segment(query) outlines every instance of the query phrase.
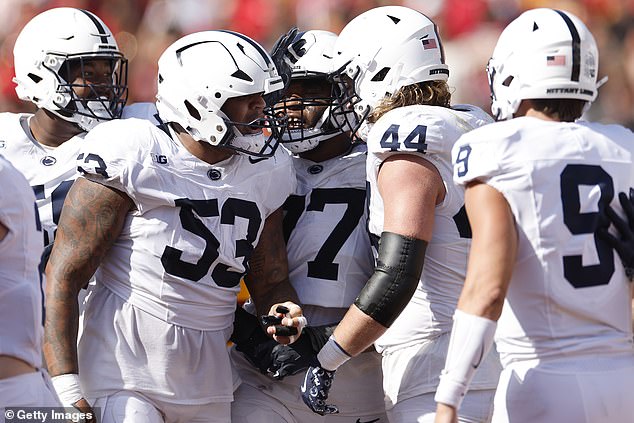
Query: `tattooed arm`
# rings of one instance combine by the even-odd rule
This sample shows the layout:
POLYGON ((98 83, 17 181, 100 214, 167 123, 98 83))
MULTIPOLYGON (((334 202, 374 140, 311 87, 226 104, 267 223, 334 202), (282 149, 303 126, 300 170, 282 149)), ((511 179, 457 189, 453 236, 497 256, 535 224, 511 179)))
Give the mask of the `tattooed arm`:
POLYGON ((282 222, 283 214, 279 208, 266 219, 263 230, 258 243, 249 261, 249 269, 245 279, 245 283, 252 298, 259 314, 266 314, 273 305, 287 301, 298 302, 298 298, 294 289, 290 284, 286 247, 283 236, 282 222))
POLYGON ((127 213, 134 207, 129 197, 121 192, 83 178, 77 178, 65 199, 52 252, 46 270, 46 311, 44 345, 44 352, 49 372, 52 376, 78 373, 77 351, 78 311, 77 297, 80 289, 88 283, 106 253, 120 234, 127 213))

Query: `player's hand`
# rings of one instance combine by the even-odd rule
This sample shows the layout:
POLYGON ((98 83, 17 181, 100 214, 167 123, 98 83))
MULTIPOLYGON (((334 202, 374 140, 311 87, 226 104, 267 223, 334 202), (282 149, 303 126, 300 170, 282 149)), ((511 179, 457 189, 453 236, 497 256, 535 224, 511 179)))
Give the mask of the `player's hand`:
POLYGON ((334 379, 335 371, 330 371, 322 368, 316 359, 314 364, 308 368, 301 389, 302 398, 305 404, 314 412, 320 415, 334 414, 339 412, 338 408, 334 405, 330 404, 326 404, 332 384, 334 379))
POLYGON ((253 365, 259 369, 261 373, 266 373, 271 364, 271 352, 278 343, 269 337, 260 325, 258 318, 245 310, 240 305, 236 309, 234 317, 234 329, 230 339, 236 345, 236 350, 242 353, 248 360, 253 365))
POLYGON ((263 374, 268 374, 271 366, 273 349, 280 344, 268 337, 268 340, 261 343, 253 344, 236 344, 236 350, 242 353, 254 367, 256 367, 263 374))
POLYGON ((287 376, 296 374, 307 369, 311 364, 315 362, 317 354, 325 344, 337 325, 325 326, 309 327, 304 328, 301 335, 297 341, 291 344, 276 344, 271 351, 269 373, 273 378, 280 380, 287 376))
POLYGON ((625 268, 626 274, 631 282, 634 278, 634 190, 630 189, 629 197, 623 192, 619 193, 619 201, 626 215, 627 221, 623 219, 608 205, 601 211, 601 221, 597 231, 598 236, 604 240, 615 249, 621 260, 625 268), (618 237, 611 234, 607 231, 611 223, 614 225, 618 232, 618 237))
POLYGON ((270 310, 268 316, 261 316, 262 323, 267 329, 267 333, 272 336, 278 343, 285 344, 289 344, 295 342, 301 333, 303 327, 307 325, 307 319, 303 316, 302 309, 293 302, 288 301, 283 303, 273 305, 270 310))
POLYGON ((97 421, 95 414, 90 405, 84 397, 81 388, 79 381, 79 375, 75 373, 69 373, 53 376, 51 379, 52 384, 56 394, 64 408, 70 409, 74 408, 86 414, 92 415, 92 418, 83 420, 83 421, 93 423, 97 421))
POLYGON ((291 27, 288 32, 280 36, 273 46, 270 55, 277 70, 279 75, 282 79, 285 87, 281 90, 265 95, 265 101, 268 106, 271 106, 279 102, 279 100, 283 98, 290 83, 292 71, 292 65, 287 58, 289 46, 292 44, 298 32, 298 27, 291 27))
POLYGON ((85 398, 82 398, 73 404, 73 407, 86 415, 90 415, 93 417, 90 419, 85 419, 81 422, 88 423, 96 423, 97 419, 95 413, 92 408, 88 402, 85 398))
POLYGON ((445 404, 438 403, 436 412, 435 417, 434 423, 458 423, 458 416, 457 411, 455 408, 445 404))

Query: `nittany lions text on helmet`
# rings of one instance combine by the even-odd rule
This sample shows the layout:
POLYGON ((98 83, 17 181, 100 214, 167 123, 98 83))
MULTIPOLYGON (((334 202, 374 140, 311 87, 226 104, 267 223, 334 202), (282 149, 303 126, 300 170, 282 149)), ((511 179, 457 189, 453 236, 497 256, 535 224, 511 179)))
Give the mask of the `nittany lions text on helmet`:
POLYGON ((256 42, 244 35, 228 31, 216 30, 200 32, 183 37, 167 48, 158 61, 158 79, 157 108, 162 121, 178 123, 196 139, 217 146, 231 148, 245 154, 264 157, 273 156, 280 132, 284 127, 280 121, 267 116, 252 122, 232 122, 221 109, 227 99, 259 93, 268 94, 283 88, 283 83, 268 53, 256 42), (268 137, 262 133, 252 134, 242 134, 235 125, 266 126, 272 133, 268 137))
POLYGON ((498 121, 512 118, 523 99, 580 99, 591 103, 597 96, 598 49, 593 36, 584 23, 575 16, 566 12, 552 9, 541 8, 525 12, 502 32, 487 68, 492 98, 492 112, 498 121))
POLYGON ((16 39, 14 50, 14 57, 16 92, 20 99, 33 102, 39 107, 50 111, 64 119, 75 123, 85 130, 91 130, 98 122, 119 118, 127 98, 127 62, 120 51, 112 33, 99 17, 88 11, 72 8, 54 8, 39 14, 26 24, 16 39), (89 63, 98 60, 108 61, 110 74, 104 81, 103 76, 92 75, 85 71, 89 63), (76 77, 72 77, 73 69, 80 69, 76 77), (77 95, 80 90, 86 94, 77 95))

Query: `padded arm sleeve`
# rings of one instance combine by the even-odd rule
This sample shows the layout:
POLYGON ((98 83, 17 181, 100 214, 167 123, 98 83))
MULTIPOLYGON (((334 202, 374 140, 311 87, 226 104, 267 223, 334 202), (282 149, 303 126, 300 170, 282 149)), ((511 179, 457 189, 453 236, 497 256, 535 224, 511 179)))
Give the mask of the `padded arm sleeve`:
POLYGON ((490 350, 493 344, 497 323, 487 318, 470 314, 457 309, 453 317, 454 321, 445 366, 440 377, 440 382, 435 395, 435 402, 446 404, 458 409, 466 394, 471 381, 477 369, 490 350))
POLYGON ((422 272, 427 242, 417 239, 390 232, 383 232, 380 239, 378 256, 375 271, 358 296, 354 303, 359 309, 384 326, 389 327, 400 314, 411 298, 416 289, 422 272))

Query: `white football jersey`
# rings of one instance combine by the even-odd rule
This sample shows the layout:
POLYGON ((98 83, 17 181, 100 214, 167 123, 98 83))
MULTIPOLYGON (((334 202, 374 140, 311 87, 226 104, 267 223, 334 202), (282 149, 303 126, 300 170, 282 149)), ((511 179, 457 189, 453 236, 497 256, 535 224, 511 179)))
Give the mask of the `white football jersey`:
POLYGON ((34 139, 28 125, 31 114, 0 113, 0 126, 2 130, 0 141, 0 154, 4 155, 14 166, 24 174, 36 196, 36 200, 44 234, 44 244, 52 242, 66 194, 77 176, 76 167, 76 159, 86 133, 78 134, 57 147, 48 147, 41 144, 34 139))
POLYGON ((317 163, 297 157, 293 158, 298 184, 294 194, 285 201, 284 227, 288 253, 290 280, 298 294, 301 303, 332 308, 348 308, 373 272, 374 263, 367 228, 365 163, 366 159, 366 146, 361 144, 355 146, 348 154, 317 163))
POLYGON ((631 289, 618 256, 609 245, 594 235, 600 203, 610 204, 623 215, 618 200, 618 192, 629 192, 634 185, 634 134, 620 126, 585 122, 571 123, 552 122, 529 117, 523 117, 482 128, 463 136, 454 147, 455 181, 461 184, 477 179, 495 188, 504 195, 514 214, 519 235, 518 255, 502 314, 498 323, 496 335, 498 348, 504 365, 513 361, 628 352, 632 354, 631 289))
POLYGON ((156 112, 152 105, 142 105, 127 112, 128 118, 100 124, 87 135, 77 162, 78 169, 88 178, 126 193, 135 204, 136 210, 128 215, 121 234, 102 262, 96 274, 97 284, 101 283, 133 305, 169 323, 199 330, 222 330, 232 324, 240 279, 247 270, 247 261, 258 241, 267 217, 281 206, 294 189, 295 180, 290 157, 280 149, 273 158, 262 160, 237 154, 221 162, 211 165, 197 158, 187 151, 167 127, 152 119, 156 112), (144 119, 131 118, 133 110, 144 119))
POLYGON ((444 201, 435 208, 433 236, 427 247, 421 280, 413 297, 401 314, 387 331, 375 344, 379 351, 394 346, 404 346, 433 338, 441 333, 451 331, 452 318, 464 281, 471 234, 464 207, 464 189, 453 184, 452 177, 451 148, 460 135, 493 121, 485 112, 475 106, 459 105, 451 109, 437 106, 417 105, 394 109, 383 116, 374 124, 368 135, 367 177, 369 181, 370 212, 369 229, 377 241, 383 229, 383 202, 377 187, 377 178, 380 166, 391 155, 410 154, 425 158, 435 166, 445 183, 446 193, 444 201))
POLYGON ((7 355, 17 357, 36 367, 40 367, 42 359, 43 313, 44 302, 43 297, 44 288, 43 277, 40 273, 38 267, 43 248, 41 228, 35 206, 35 197, 23 175, 3 157, 0 155, 0 180, 2 184, 0 191, 0 223, 9 230, 0 243, 0 322, 0 355, 7 355))

